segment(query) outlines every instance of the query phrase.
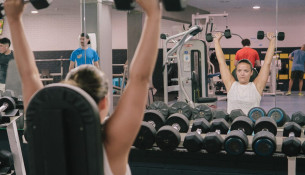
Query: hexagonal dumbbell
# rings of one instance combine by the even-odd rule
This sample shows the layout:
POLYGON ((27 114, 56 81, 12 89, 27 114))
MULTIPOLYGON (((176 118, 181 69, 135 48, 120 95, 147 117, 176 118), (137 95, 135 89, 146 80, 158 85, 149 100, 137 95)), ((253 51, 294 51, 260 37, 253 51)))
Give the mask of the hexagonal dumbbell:
POLYGON ((284 125, 286 122, 290 121, 290 119, 288 115, 287 115, 283 109, 277 107, 273 107, 275 108, 272 108, 268 111, 267 116, 273 118, 276 122, 279 127, 284 125))
POLYGON ((168 126, 164 126, 160 128, 156 135, 156 143, 159 148, 165 151, 171 151, 177 148, 177 147, 181 141, 181 137, 179 132, 184 133, 186 133, 188 131, 189 127, 189 119, 184 115, 179 113, 175 113, 168 117, 166 124, 168 126))
POLYGON ((222 118, 226 120, 227 122, 229 119, 229 115, 225 110, 219 109, 217 109, 213 111, 213 119, 217 119, 222 118))
POLYGON ((211 108, 206 105, 201 104, 201 105, 196 106, 193 110, 193 118, 194 120, 200 118, 204 118, 208 121, 212 121, 211 120, 213 116, 212 113, 211 108))
POLYGON ((203 148, 206 149, 207 152, 212 153, 216 153, 221 151, 224 140, 220 134, 225 134, 227 133, 229 129, 229 125, 225 119, 223 118, 217 118, 219 119, 214 119, 211 123, 210 131, 212 132, 207 133, 203 141, 203 148))
POLYGON ((283 136, 288 138, 284 138, 282 144, 282 152, 286 154, 288 156, 296 156, 300 153, 301 149, 301 141, 295 137, 300 137, 301 133, 301 126, 294 122, 288 122, 284 124, 283 136))
POLYGON ((250 109, 248 113, 248 117, 254 122, 260 118, 266 116, 266 113, 264 109, 259 107, 255 107, 251 109, 250 109))
POLYGON ((253 123, 251 119, 245 116, 240 116, 235 119, 231 125, 231 130, 227 135, 224 142, 224 148, 228 154, 235 155, 241 155, 244 153, 248 146, 248 140, 247 135, 251 135, 253 131, 253 123))
POLYGON ((160 111, 154 110, 146 110, 144 114, 144 118, 139 132, 137 136, 133 145, 138 148, 141 149, 148 149, 152 148, 153 144, 155 143, 155 139, 156 133, 160 128, 162 126, 165 124, 165 117, 160 111))
POLYGON ((252 144, 252 148, 254 152, 258 155, 263 156, 269 156, 273 154, 276 149, 276 139, 275 135, 277 134, 277 125, 274 119, 270 117, 260 117, 255 123, 254 128, 254 132, 255 134, 253 138, 252 144))
POLYGON ((291 122, 292 121, 300 125, 300 126, 304 126, 305 124, 305 115, 302 111, 298 111, 294 113, 293 113, 291 118, 291 122))
POLYGON ((203 147, 203 139, 201 135, 203 133, 207 133, 210 129, 210 125, 208 121, 204 118, 200 118, 195 120, 194 121, 191 130, 185 137, 183 145, 189 152, 195 152, 200 151, 203 147))
POLYGON ((232 122, 233 122, 235 118, 242 116, 246 116, 242 110, 240 109, 235 109, 231 111, 229 116, 229 120, 232 122))

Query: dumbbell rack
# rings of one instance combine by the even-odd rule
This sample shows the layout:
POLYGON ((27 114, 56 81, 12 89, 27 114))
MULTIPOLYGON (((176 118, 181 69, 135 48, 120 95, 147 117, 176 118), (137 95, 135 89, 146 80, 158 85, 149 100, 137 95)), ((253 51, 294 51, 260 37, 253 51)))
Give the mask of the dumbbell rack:
MULTIPOLYGON (((296 159, 299 158, 305 159, 305 155, 301 155, 303 154, 300 155, 296 157, 288 157, 287 155, 288 165, 287 167, 288 171, 287 175, 295 175, 296 173, 296 159)), ((276 136, 276 149, 274 154, 273 155, 273 156, 280 157, 285 157, 286 155, 282 153, 281 152, 282 146, 282 142, 284 137, 280 136, 276 136)), ((254 155, 256 155, 255 154, 252 149, 252 144, 253 136, 247 136, 248 138, 249 143, 247 148, 245 154, 254 155)), ((184 139, 187 133, 180 133, 181 137, 181 141, 177 148, 177 150, 181 151, 182 152, 187 152, 185 148, 183 146, 184 139)), ((304 132, 302 132, 302 134, 300 138, 297 138, 302 142, 304 142, 305 140, 304 132)), ((283 129, 282 128, 278 128, 278 135, 281 135, 283 131, 283 129)), ((157 146, 155 143, 152 149, 154 150, 158 150, 157 146)), ((222 134, 221 135, 224 140, 226 137, 226 135, 222 134)), ((205 149, 199 152, 202 153, 206 153, 205 149)), ((221 152, 221 153, 226 154, 223 148, 221 152)), ((205 135, 207 134, 201 134, 202 137, 205 138, 205 135)), ((192 123, 192 121, 190 125, 191 127, 192 123)))
POLYGON ((10 147, 11 151, 13 155, 14 165, 16 175, 26 175, 26 174, 23 157, 20 144, 19 137, 17 129, 16 121, 22 114, 20 116, 12 117, 10 123, 1 124, 0 127, 2 128, 6 128, 7 133, 10 147))

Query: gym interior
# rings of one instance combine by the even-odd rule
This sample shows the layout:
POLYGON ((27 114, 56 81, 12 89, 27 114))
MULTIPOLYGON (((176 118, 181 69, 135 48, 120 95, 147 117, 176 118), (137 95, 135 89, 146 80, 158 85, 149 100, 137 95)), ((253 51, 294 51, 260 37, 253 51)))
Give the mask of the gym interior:
MULTIPOLYGON (((298 96, 298 81, 294 82, 291 96, 285 96, 291 75, 292 61, 288 59, 290 53, 305 44, 304 30, 305 0, 291 0, 287 1, 273 0, 188 0, 186 8, 179 12, 171 12, 164 10, 162 18, 160 42, 157 62, 152 79, 147 105, 147 114, 153 110, 168 119, 166 115, 186 112, 186 131, 181 131, 171 144, 158 143, 159 138, 166 135, 155 128, 151 145, 141 142, 138 135, 129 157, 129 163, 132 174, 164 175, 235 174, 305 174, 305 108, 305 96, 298 96), (226 114, 227 103, 225 87, 219 75, 219 67, 215 55, 213 42, 207 41, 208 33, 231 31, 228 38, 224 36, 221 43, 228 68, 233 72, 236 52, 242 48, 241 42, 242 38, 248 38, 251 42, 251 47, 258 52, 262 65, 268 46, 268 39, 258 37, 258 31, 280 33, 285 35, 276 41, 276 49, 268 81, 262 97, 260 108, 253 111, 253 117, 239 112, 226 114), (275 118, 274 130, 256 125, 256 130, 246 135, 247 144, 228 136, 233 130, 233 119, 244 115, 254 123, 262 118, 275 118), (213 119, 226 119, 217 122, 224 128, 208 132, 192 130, 196 119, 205 118, 209 127, 213 126, 213 119), (187 144, 187 136, 197 131, 200 138, 187 144), (260 131, 268 132, 268 138, 261 139, 254 135, 260 131), (286 128, 284 124, 294 119, 298 126, 291 124, 286 128), (243 143, 244 150, 237 152, 237 148, 243 143), (196 150, 199 143, 205 145, 196 150)), ((144 16, 139 7, 129 11, 120 11, 116 9, 113 0, 54 0, 48 8, 40 10, 36 14, 33 5, 27 5, 23 21, 28 41, 34 53, 42 82, 46 85, 61 82, 69 71, 69 59, 73 50, 79 47, 79 34, 83 32, 90 34, 91 48, 97 51, 100 57, 100 69, 106 73, 112 85, 109 89, 110 114, 113 112, 128 80, 128 68, 133 56, 141 34, 144 16)), ((16 109, 12 112, 3 114, 0 131, 0 150, 5 150, 0 157, 0 167, 5 172, 12 172, 18 175, 32 174, 29 165, 28 146, 24 136, 24 126, 21 85, 15 63, 11 62, 8 69, 6 84, 2 97, 11 97, 15 102, 16 109), (5 117, 11 118, 6 122, 5 117)), ((11 38, 6 18, 3 18, 0 37, 11 38)), ((167 120, 166 124, 174 128, 173 122, 167 120)), ((244 124, 237 127, 246 130, 244 124)), ((176 129, 170 129, 170 132, 177 133, 176 129)), ((171 138, 167 138, 170 143, 171 138)))

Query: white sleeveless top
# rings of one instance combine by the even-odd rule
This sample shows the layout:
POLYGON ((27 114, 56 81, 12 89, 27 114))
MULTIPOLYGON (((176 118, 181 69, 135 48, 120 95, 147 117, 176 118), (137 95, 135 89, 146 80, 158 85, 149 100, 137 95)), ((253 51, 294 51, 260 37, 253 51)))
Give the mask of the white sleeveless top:
MULTIPOLYGON (((104 175, 113 175, 113 173, 110 167, 108 159, 105 148, 104 147, 103 145, 103 163, 104 171, 104 175)), ((129 166, 127 163, 126 167, 126 171, 125 175, 131 175, 131 171, 129 166)))
POLYGON ((254 107, 258 107, 260 106, 261 96, 259 92, 258 92, 254 83, 252 82, 250 82, 246 85, 241 85, 239 82, 235 81, 232 85, 227 95, 227 112, 229 113, 234 109, 240 109, 247 115, 250 109, 254 107))

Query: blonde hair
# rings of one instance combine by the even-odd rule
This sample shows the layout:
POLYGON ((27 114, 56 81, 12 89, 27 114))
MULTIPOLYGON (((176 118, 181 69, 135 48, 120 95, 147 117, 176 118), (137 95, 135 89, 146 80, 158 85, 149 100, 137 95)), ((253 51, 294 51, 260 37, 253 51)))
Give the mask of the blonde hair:
POLYGON ((64 82, 62 83, 65 83, 76 86, 82 89, 88 93, 95 101, 97 103, 107 95, 108 91, 108 81, 105 74, 93 65, 82 65, 70 71, 67 75, 64 82))

